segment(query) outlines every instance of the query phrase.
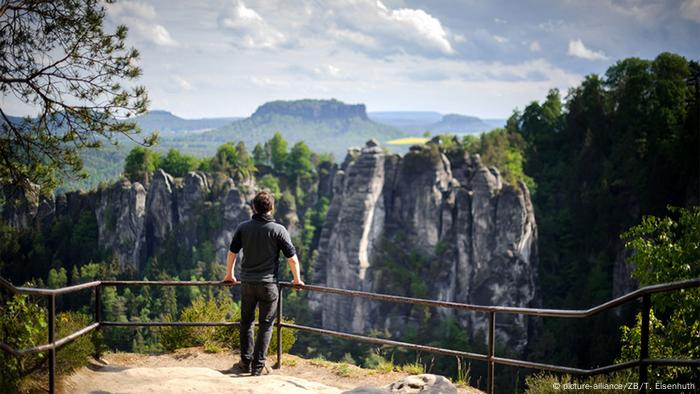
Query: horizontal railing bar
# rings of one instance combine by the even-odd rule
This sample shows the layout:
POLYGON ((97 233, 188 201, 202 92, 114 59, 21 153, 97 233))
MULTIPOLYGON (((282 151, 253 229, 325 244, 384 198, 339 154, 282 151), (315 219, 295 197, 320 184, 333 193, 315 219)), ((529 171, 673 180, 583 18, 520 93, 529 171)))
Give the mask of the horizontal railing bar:
POLYGON ((58 349, 65 345, 90 332, 99 327, 101 324, 96 322, 72 333, 54 342, 24 349, 15 349, 0 341, 0 349, 4 350, 11 353, 16 356, 45 352, 52 349, 58 349))
POLYGON ((53 295, 59 295, 73 292, 85 289, 97 287, 101 284, 101 281, 93 281, 71 286, 64 287, 56 289, 39 288, 35 288, 16 286, 12 285, 12 283, 3 278, 0 278, 0 285, 14 294, 42 295, 46 296, 53 295))
POLYGON ((100 282, 104 286, 129 286, 133 285, 158 286, 206 286, 211 285, 222 286, 233 286, 238 285, 242 282, 207 281, 177 281, 175 280, 165 281, 123 280, 106 280, 100 282))
MULTIPOLYGON (((305 285, 297 286, 287 282, 279 282, 281 286, 305 290, 315 291, 391 302, 439 307, 481 312, 491 312, 548 317, 588 317, 638 298, 645 294, 650 294, 700 286, 700 278, 695 279, 648 286, 639 289, 635 291, 592 308, 584 310, 575 310, 489 306, 459 303, 447 301, 439 301, 350 290, 339 289, 313 285, 305 285)), ((205 281, 135 281, 119 280, 95 281, 58 289, 49 289, 18 287, 3 279, 0 284, 15 293, 47 295, 57 295, 102 285, 109 286, 147 285, 152 286, 192 286, 215 285, 235 286, 241 282, 205 281)))
POLYGON ((2 350, 15 356, 16 357, 18 357, 22 355, 19 351, 11 347, 3 342, 0 342, 0 350, 2 350))
POLYGON ((55 342, 57 349, 65 345, 74 341, 78 338, 100 327, 100 323, 96 322, 77 331, 65 337, 60 339, 55 342))
POLYGON ((506 358, 498 357, 492 358, 496 364, 505 365, 557 372, 581 375, 586 376, 593 376, 617 371, 639 366, 640 364, 651 366, 680 366, 695 367, 700 366, 700 360, 690 359, 655 359, 633 360, 622 363, 605 366, 592 369, 584 369, 532 362, 506 358))
POLYGON ((547 364, 542 363, 519 360, 507 358, 497 357, 493 357, 493 361, 497 364, 504 365, 534 369, 574 374, 586 374, 590 371, 584 369, 547 364))
POLYGON ((643 359, 642 364, 653 366, 681 366, 696 367, 700 367, 700 359, 643 359))
POLYGON ((459 351, 447 349, 424 345, 420 345, 404 342, 395 341, 381 338, 363 336, 361 335, 344 333, 335 331, 282 322, 280 326, 284 327, 309 332, 332 336, 364 342, 376 344, 400 347, 421 351, 441 354, 450 356, 463 357, 480 361, 487 361, 487 356, 482 354, 459 351))
POLYGON ((239 326, 241 322, 162 322, 164 321, 156 322, 116 322, 104 321, 100 323, 104 326, 113 326, 136 327, 163 326, 230 326, 239 326))
POLYGON ((308 290, 363 298, 391 302, 423 305, 481 312, 491 312, 526 315, 545 317, 572 317, 579 318, 592 316, 640 297, 645 294, 649 294, 700 286, 700 278, 674 282, 658 285, 646 286, 626 295, 589 309, 583 310, 574 310, 554 309, 488 306, 421 299, 360 291, 339 289, 313 285, 294 285, 289 282, 280 282, 281 286, 303 290, 308 290))

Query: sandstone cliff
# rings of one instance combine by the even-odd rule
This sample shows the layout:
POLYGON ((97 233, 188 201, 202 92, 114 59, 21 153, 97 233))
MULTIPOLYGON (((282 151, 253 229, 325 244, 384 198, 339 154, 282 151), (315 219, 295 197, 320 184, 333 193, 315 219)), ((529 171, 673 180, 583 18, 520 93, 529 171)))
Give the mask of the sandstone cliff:
MULTIPOLYGON (((334 180, 334 196, 321 234, 318 263, 314 282, 333 287, 416 296, 425 298, 475 304, 526 307, 535 304, 537 284, 537 229, 528 190, 522 182, 515 186, 503 184, 497 169, 483 166, 478 156, 471 156, 463 152, 444 153, 435 145, 415 147, 403 157, 385 154, 373 141, 364 148, 350 151, 334 180), (402 282, 403 270, 417 270, 414 280, 422 281, 417 288, 402 282), (412 267, 411 259, 419 259, 422 263, 412 267)), ((314 297, 325 328, 366 333, 370 328, 399 333, 418 323, 415 311, 405 307, 379 304, 374 302, 331 295, 314 297)), ((528 342, 528 321, 524 317, 502 315, 497 321, 497 336, 515 350, 522 350, 528 342)), ((473 313, 461 313, 457 317, 473 335, 486 329, 485 315, 473 313)), ((439 311, 443 315, 452 315, 451 311, 439 311)))

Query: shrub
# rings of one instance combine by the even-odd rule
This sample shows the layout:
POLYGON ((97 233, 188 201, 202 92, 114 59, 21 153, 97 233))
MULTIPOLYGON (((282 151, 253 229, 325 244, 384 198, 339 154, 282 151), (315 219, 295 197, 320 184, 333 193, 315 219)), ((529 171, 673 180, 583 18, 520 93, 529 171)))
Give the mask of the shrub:
MULTIPOLYGON (((36 346, 46 342, 48 335, 48 328, 45 309, 30 301, 26 295, 16 295, 0 306, 0 341, 4 342, 15 349, 22 349, 36 346)), ((21 392, 40 385, 47 377, 47 366, 45 362, 46 354, 42 353, 23 356, 18 358, 4 352, 0 352, 0 386, 8 392, 21 392)), ((94 344, 89 336, 82 336, 73 342, 59 349, 56 354, 58 374, 68 373, 73 370, 87 364, 88 358, 94 351, 94 344)), ((58 313, 55 325, 56 329, 55 338, 59 339, 84 327, 91 323, 91 318, 85 314, 74 312, 58 313)))
POLYGON ((525 381, 526 385, 525 394, 531 394, 560 393, 564 391, 574 391, 581 394, 608 393, 629 393, 631 388, 627 384, 636 384, 637 378, 634 372, 630 371, 622 371, 612 374, 595 376, 583 379, 574 377, 567 375, 558 376, 547 373, 541 373, 528 376, 525 381), (585 388, 587 384, 591 387, 585 388))
POLYGON ((393 356, 391 361, 386 359, 378 353, 374 352, 370 352, 370 354, 364 359, 363 366, 366 368, 374 369, 380 372, 386 373, 394 371, 396 367, 393 362, 393 356))
POLYGON ((425 372, 424 366, 420 363, 418 362, 414 362, 416 363, 412 363, 406 364, 401 366, 400 369, 402 372, 408 373, 413 375, 422 374, 425 372))
MULTIPOLYGON (((197 346, 204 346, 212 349, 215 344, 230 345, 239 343, 237 327, 180 327, 175 326, 158 329, 162 345, 166 350, 171 351, 179 348, 197 346)), ((202 296, 194 300, 191 305, 183 310, 178 321, 183 322, 206 322, 235 321, 240 320, 240 313, 239 306, 229 299, 223 299, 218 301, 214 299, 205 300, 202 296)), ((171 316, 166 316, 165 321, 172 321, 171 316)))
MULTIPOLYGON (((223 348, 240 348, 240 328, 235 326, 217 327, 174 327, 163 327, 158 330, 161 342, 164 348, 169 351, 184 347, 203 346, 207 352, 215 352, 223 348)), ((184 309, 181 313, 179 321, 184 322, 203 322, 240 321, 240 310, 238 304, 227 298, 223 298, 219 300, 212 299, 206 300, 201 296, 193 301, 192 305, 184 309)), ((282 351, 286 353, 290 350, 296 340, 295 330, 282 329, 282 351)), ((274 327, 269 350, 272 354, 277 351, 277 331, 274 327)), ((165 321, 174 321, 170 316, 166 316, 165 321)), ((283 322, 292 322, 283 318, 283 322)))

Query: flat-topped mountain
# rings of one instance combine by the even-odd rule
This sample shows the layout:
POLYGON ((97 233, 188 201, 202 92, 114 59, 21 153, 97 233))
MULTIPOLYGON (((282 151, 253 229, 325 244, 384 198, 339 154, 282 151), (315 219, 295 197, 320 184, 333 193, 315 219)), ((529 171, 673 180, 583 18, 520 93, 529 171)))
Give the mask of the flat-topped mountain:
POLYGON ((212 155, 219 144, 230 141, 243 141, 251 149, 258 143, 263 143, 268 140, 278 131, 291 145, 302 140, 314 151, 333 153, 336 158, 344 158, 349 146, 362 146, 366 140, 373 138, 382 141, 403 137, 404 133, 391 126, 375 122, 368 119, 365 104, 346 104, 337 100, 314 100, 306 99, 291 101, 274 101, 261 105, 250 117, 239 120, 214 130, 199 134, 196 139, 199 146, 195 146, 191 136, 185 137, 174 136, 163 142, 169 146, 181 148, 185 145, 189 150, 198 149, 195 153, 212 155))
POLYGON ((319 100, 303 99, 305 100, 287 101, 275 101, 266 103, 261 106, 253 113, 252 118, 259 118, 267 116, 282 115, 287 115, 312 120, 345 119, 356 117, 364 120, 368 119, 365 104, 346 104, 335 99, 327 100, 319 100))

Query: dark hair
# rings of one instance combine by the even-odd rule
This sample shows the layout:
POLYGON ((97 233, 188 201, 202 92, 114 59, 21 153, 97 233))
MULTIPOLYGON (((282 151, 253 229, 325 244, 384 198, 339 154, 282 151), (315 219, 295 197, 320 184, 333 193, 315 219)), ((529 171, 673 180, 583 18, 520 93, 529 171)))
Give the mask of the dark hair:
POLYGON ((262 214, 266 213, 274 209, 274 199, 273 195, 269 192, 265 191, 260 191, 262 192, 257 193, 253 201, 253 205, 256 212, 262 214))

